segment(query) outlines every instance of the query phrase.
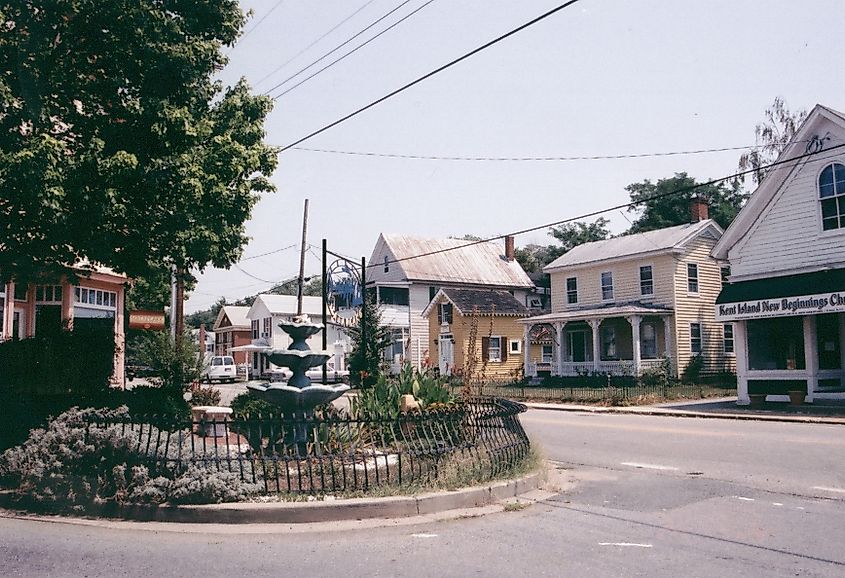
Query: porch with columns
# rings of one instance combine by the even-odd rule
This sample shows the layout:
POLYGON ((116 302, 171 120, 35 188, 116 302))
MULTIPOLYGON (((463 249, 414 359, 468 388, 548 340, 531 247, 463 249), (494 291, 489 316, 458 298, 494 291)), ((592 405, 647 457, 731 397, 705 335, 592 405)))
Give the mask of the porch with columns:
POLYGON ((607 373, 619 375, 639 375, 643 372, 662 367, 668 358, 673 373, 673 310, 650 306, 630 305, 588 310, 581 310, 538 316, 521 320, 524 326, 524 368, 526 377, 536 377, 544 375, 561 376, 575 376, 590 373, 607 373), (541 349, 539 358, 536 350, 532 349, 532 331, 539 326, 548 326, 552 337, 551 356, 547 354, 549 345, 537 343, 541 349))

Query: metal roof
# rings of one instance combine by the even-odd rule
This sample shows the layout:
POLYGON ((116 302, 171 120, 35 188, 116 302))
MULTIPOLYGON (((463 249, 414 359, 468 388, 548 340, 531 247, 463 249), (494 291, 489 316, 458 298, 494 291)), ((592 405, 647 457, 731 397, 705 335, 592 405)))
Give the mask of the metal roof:
MULTIPOLYGON (((259 294, 255 300, 261 300, 271 314, 288 315, 295 315, 297 310, 297 297, 292 295, 259 294)), ((312 316, 322 316, 322 298, 315 296, 303 296, 303 313, 312 316)))
POLYGON ((685 224, 631 235, 625 235, 605 240, 586 243, 575 247, 545 267, 544 271, 548 273, 560 268, 584 265, 595 262, 638 255, 647 253, 664 252, 682 247, 686 241, 712 227, 717 238, 723 233, 721 229, 711 218, 697 222, 685 224))
POLYGON ((534 316, 518 320, 520 323, 529 324, 544 323, 565 322, 592 319, 601 319, 634 315, 668 315, 673 313, 673 309, 655 305, 634 302, 596 307, 590 307, 534 316))
POLYGON ((516 260, 508 261, 504 254, 504 241, 500 244, 489 242, 476 243, 459 239, 436 239, 397 235, 381 235, 408 280, 450 284, 488 285, 499 287, 528 288, 533 287, 533 283, 516 260))

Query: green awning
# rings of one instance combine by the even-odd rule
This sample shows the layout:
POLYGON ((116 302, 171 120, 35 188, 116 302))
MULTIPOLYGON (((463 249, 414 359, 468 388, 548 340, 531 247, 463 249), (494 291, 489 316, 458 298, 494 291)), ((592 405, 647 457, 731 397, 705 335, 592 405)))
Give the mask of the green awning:
POLYGON ((803 296, 845 291, 845 269, 836 269, 802 274, 761 279, 725 284, 716 301, 717 304, 737 303, 763 299, 772 299, 803 296))

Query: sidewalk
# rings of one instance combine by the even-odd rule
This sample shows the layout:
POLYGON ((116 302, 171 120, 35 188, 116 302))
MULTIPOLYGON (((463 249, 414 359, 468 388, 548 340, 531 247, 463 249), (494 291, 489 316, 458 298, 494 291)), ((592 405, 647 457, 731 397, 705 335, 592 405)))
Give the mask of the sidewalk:
POLYGON ((785 402, 767 402, 762 407, 737 406, 735 397, 695 400, 683 400, 646 406, 601 406, 558 403, 525 403, 529 408, 536 409, 559 411, 601 413, 613 413, 683 417, 733 419, 788 422, 819 423, 845 425, 845 400, 817 400, 813 403, 800 406, 793 406, 785 402))

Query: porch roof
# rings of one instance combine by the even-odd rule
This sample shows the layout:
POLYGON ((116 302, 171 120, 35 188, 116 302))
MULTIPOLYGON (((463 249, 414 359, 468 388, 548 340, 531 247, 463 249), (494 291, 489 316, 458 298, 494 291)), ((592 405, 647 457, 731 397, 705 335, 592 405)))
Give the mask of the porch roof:
POLYGON ((548 323, 578 321, 583 321, 595 319, 604 319, 614 317, 622 317, 634 315, 647 316, 666 316, 674 313, 672 309, 656 305, 637 303, 626 303, 603 306, 577 309, 541 315, 520 319, 520 323, 528 325, 543 323, 548 323))

